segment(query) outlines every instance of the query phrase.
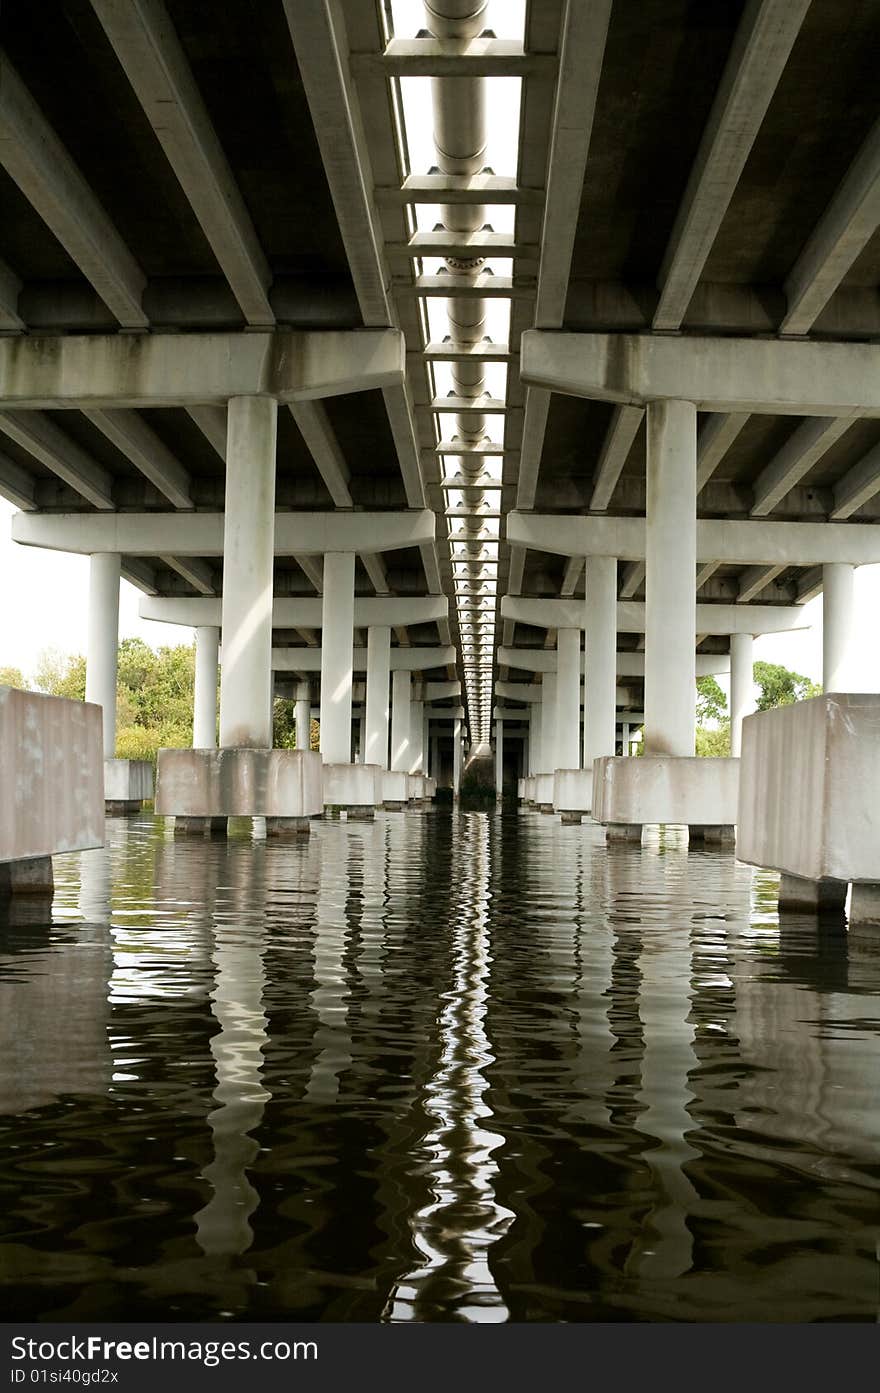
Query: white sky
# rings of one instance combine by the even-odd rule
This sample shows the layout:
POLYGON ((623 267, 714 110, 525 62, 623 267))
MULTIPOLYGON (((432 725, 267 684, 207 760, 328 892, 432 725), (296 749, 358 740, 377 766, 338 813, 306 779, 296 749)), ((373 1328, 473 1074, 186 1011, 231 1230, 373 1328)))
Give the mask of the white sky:
MULTIPOLYGON (((51 647, 66 653, 85 653, 87 625, 88 558, 15 545, 9 531, 14 507, 0 498, 0 592, 5 598, 0 626, 0 666, 13 665, 31 675, 41 650, 51 647)), ((498 175, 516 173, 520 79, 493 79, 490 84, 488 163, 498 175)), ((755 658, 782 664, 821 682, 822 650, 822 597, 804 607, 813 628, 792 634, 762 636, 756 643, 755 658)), ((401 83, 412 171, 424 172, 433 162, 430 80, 414 78, 401 83)), ((192 642, 192 629, 140 620, 136 611, 141 593, 123 580, 120 597, 120 637, 139 636, 153 646, 192 642)), ((856 597, 860 632, 876 635, 876 618, 880 604, 880 566, 867 566, 856 572, 856 597)), ((499 37, 521 37, 523 29, 524 0, 493 0, 487 23, 499 37)), ((400 37, 413 36, 424 23, 420 0, 392 0, 395 31, 400 37)), ((880 645, 866 642, 858 657, 861 690, 880 691, 880 645)), ((506 339, 509 307, 505 302, 488 302, 487 330, 494 340, 506 339)), ((487 368, 489 390, 504 396, 504 367, 487 368)), ((512 208, 497 208, 492 214, 495 230, 512 230, 512 208)), ((430 229, 439 218, 438 208, 419 206, 419 224, 430 229)), ((445 311, 445 300, 429 302, 432 321, 445 311)), ((437 323, 431 337, 441 338, 446 326, 437 323)), ((438 392, 449 390, 438 370, 438 392)), ((495 271, 509 271, 509 263, 497 262, 495 271)), ((437 268, 426 263, 426 272, 437 268)))

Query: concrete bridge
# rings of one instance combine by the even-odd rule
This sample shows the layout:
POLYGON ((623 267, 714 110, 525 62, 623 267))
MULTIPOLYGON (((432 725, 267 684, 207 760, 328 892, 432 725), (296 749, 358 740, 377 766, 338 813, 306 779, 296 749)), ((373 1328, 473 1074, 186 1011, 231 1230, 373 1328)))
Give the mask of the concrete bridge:
POLYGON ((202 750, 269 752, 274 683, 319 710, 323 766, 460 780, 461 756, 495 757, 500 782, 506 744, 521 779, 576 772, 581 811, 590 807, 593 771, 644 721, 646 755, 671 762, 675 818, 694 827, 733 822, 713 761, 694 774, 694 680, 698 672, 730 670, 733 756, 750 706, 753 636, 802 626, 805 601, 824 593, 824 690, 851 691, 854 567, 880 560, 880 139, 873 68, 878 16, 849 0, 763 0, 694 9, 665 0, 534 0, 518 38, 487 35, 485 7, 470 0, 431 0, 410 33, 392 33, 380 8, 353 0, 230 1, 208 13, 178 0, 66 0, 50 18, 25 0, 5 0, 0 30, 0 491, 21 509, 12 530, 18 542, 91 555, 88 698, 103 707, 105 754, 113 755, 119 577, 142 589, 144 615, 195 627, 198 657, 196 745, 202 750), (430 170, 409 167, 401 81, 430 78, 436 157, 430 170), (500 78, 520 83, 517 168, 487 168, 486 136, 500 78), (506 339, 491 341, 486 318, 500 300, 510 311, 506 339), (363 712, 353 712, 354 674, 364 674, 363 712), (691 779, 708 783, 692 808, 691 779))

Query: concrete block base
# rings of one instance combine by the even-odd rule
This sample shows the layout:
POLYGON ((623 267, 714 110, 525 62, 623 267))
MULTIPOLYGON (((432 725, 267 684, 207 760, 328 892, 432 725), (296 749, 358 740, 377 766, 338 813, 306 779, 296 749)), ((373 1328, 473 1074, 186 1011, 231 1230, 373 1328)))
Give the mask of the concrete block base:
MULTIPOLYGON (((557 769, 553 777, 553 804, 555 809, 562 814, 577 814, 577 821, 581 821, 581 816, 590 812, 592 805, 592 767, 588 769, 557 769)), ((564 815, 563 820, 568 820, 564 815)))
POLYGON ((548 807, 552 810, 554 795, 554 774, 542 774, 534 775, 534 785, 533 800, 536 806, 541 809, 548 807))
POLYGON ((562 825, 580 825, 582 821, 582 812, 566 811, 562 811, 560 815, 562 825))
POLYGON ((130 815, 139 811, 143 802, 153 798, 154 790, 153 766, 151 762, 142 760, 116 759, 104 759, 104 786, 105 812, 110 815, 130 815))
POLYGON ((344 810, 373 809, 382 799, 384 783, 382 770, 378 765, 366 764, 338 764, 328 763, 323 766, 323 805, 326 810, 344 810))
POLYGON ((659 824, 721 827, 736 823, 739 774, 739 759, 660 756, 647 756, 639 758, 613 756, 595 759, 593 769, 592 812, 596 821, 606 824, 659 824))
POLYGON ((783 873, 780 878, 779 899, 779 910, 802 914, 843 913, 848 883, 828 878, 813 880, 783 873))
POLYGON ((880 883, 853 883, 849 918, 851 927, 855 928, 859 927, 873 929, 878 935, 878 943, 880 943, 880 883))
POLYGON ((382 804, 386 808, 397 810, 405 807, 408 797, 408 775, 402 771, 394 771, 382 770, 381 775, 382 804))
POLYGON ((613 844, 620 844, 641 845, 642 833, 642 824, 633 824, 609 823, 606 827, 606 842, 613 844))
POLYGON ((720 825, 697 825, 689 826, 689 842, 694 845, 701 844, 707 847, 716 848, 734 848, 736 839, 736 830, 734 824, 724 824, 720 825))
POLYGON ((226 836, 228 828, 228 821, 226 817, 197 818, 176 816, 174 820, 174 837, 190 836, 195 837, 226 836))
POLYGON ((266 817, 266 835, 268 839, 295 839, 310 835, 311 825, 309 817, 266 817))
POLYGON ((0 862, 0 901, 22 896, 37 898, 51 899, 54 891, 54 879, 52 861, 50 855, 5 862, 0 862))
POLYGON ((251 817, 303 818, 320 814, 323 809, 322 759, 317 752, 281 749, 243 749, 159 750, 155 807, 158 814, 186 818, 251 817))
POLYGON ((385 811, 404 811, 407 805, 405 801, 393 800, 384 800, 382 806, 385 811))

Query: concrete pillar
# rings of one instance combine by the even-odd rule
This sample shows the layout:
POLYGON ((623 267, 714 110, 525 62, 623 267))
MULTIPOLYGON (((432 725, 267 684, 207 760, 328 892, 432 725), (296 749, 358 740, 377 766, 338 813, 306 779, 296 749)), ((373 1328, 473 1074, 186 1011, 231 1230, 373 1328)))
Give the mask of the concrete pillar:
POLYGON ((461 718, 455 716, 453 724, 453 792, 456 797, 460 789, 462 761, 462 723, 461 718))
POLYGON ((541 738, 542 716, 542 704, 538 701, 531 703, 529 710, 529 760, 528 771, 529 777, 541 772, 541 738))
POLYGON ((557 631, 556 726, 556 740, 555 763, 551 768, 580 769, 581 750, 580 741, 580 690, 581 630, 564 628, 557 631))
POLYGON ((645 711, 645 754, 691 756, 695 754, 695 690, 696 446, 696 406, 688 401, 649 402, 647 420, 645 711))
POLYGON ((622 756, 630 756, 630 726, 628 722, 622 722, 622 756))
POLYGON ((308 681, 301 681, 296 684, 295 695, 295 728, 296 748, 302 750, 310 750, 311 716, 310 686, 308 681))
POLYGON ((496 719, 495 726, 495 780, 496 792, 500 796, 503 786, 503 762, 504 724, 503 719, 496 719))
POLYGON ((409 771, 412 757, 412 749, 410 739, 410 715, 412 682, 410 671, 395 671, 392 675, 391 752, 391 771, 409 771))
POLYGON ((731 634, 730 639, 730 712, 731 716, 730 727, 731 755, 738 757, 741 753, 743 719, 755 710, 753 670, 753 636, 748 634, 731 634))
POLYGON ((195 628, 195 665, 193 743, 195 749, 214 749, 217 744, 217 697, 219 642, 220 630, 214 626, 204 626, 195 628))
POLYGON ((372 626, 368 628, 367 645, 366 706, 366 730, 364 752, 364 762, 388 769, 390 661, 391 626, 372 626))
POLYGON ((220 699, 220 741, 221 747, 272 748, 271 703, 271 665, 277 412, 277 403, 271 397, 232 397, 228 404, 222 612, 223 657, 220 699))
POLYGON ((365 753, 366 747, 366 717, 364 713, 359 717, 358 726, 358 763, 366 763, 365 753))
POLYGON ((324 763, 347 764, 351 762, 352 722, 353 638, 355 557, 353 553, 330 552, 324 556, 323 583, 320 715, 320 749, 324 763))
POLYGON ((848 563, 823 564, 823 691, 842 693, 856 691, 853 670, 857 639, 855 628, 854 578, 855 567, 848 563))
POLYGON ((424 702, 420 699, 410 701, 410 752, 407 773, 424 773, 424 702))
POLYGON ((556 731, 557 725, 556 692, 557 679, 556 674, 546 673, 542 675, 541 732, 541 773, 552 773, 559 766, 556 761, 556 731))
POLYGON ((435 733, 432 735, 430 743, 430 750, 429 773, 432 778, 439 779, 440 773, 439 742, 439 735, 435 733))
POLYGON ((121 556, 115 553, 97 553, 90 556, 88 627, 85 700, 102 706, 104 759, 115 757, 116 739, 116 700, 118 653, 118 621, 121 556))
POLYGON ((429 776, 432 772, 429 761, 430 749, 430 717, 423 707, 423 719, 422 728, 423 732, 422 743, 422 771, 429 776))
POLYGON ((615 754, 616 739, 617 562, 615 557, 591 556, 585 560, 586 611, 585 615, 586 647, 584 698, 584 732, 583 763, 584 769, 592 769, 593 759, 615 754))

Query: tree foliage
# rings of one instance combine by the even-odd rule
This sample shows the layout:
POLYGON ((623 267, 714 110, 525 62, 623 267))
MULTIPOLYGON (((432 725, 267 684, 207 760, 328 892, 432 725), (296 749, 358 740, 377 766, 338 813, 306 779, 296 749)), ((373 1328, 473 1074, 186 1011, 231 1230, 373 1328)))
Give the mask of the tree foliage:
POLYGON ((786 705, 821 694, 822 688, 808 678, 781 665, 759 661, 754 664, 754 680, 761 690, 757 702, 757 710, 765 710, 786 705))
POLYGON ((26 690, 28 686, 27 682, 20 669, 10 666, 0 667, 0 686, 12 687, 22 690, 26 690))
POLYGON ((698 723, 702 725, 706 720, 721 721, 727 715, 727 698, 716 679, 710 675, 696 679, 697 693, 696 710, 698 723))

